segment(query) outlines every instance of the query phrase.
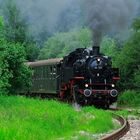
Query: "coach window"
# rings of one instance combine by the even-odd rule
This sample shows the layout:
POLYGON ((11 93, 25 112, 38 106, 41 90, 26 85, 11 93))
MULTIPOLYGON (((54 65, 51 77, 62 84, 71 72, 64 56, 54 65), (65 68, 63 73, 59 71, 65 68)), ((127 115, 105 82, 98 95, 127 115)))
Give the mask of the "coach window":
POLYGON ((56 74, 56 66, 54 66, 53 69, 54 74, 56 74))
POLYGON ((53 77, 56 78, 56 66, 54 66, 53 69, 53 77))
POLYGON ((54 67, 50 66, 50 79, 53 79, 53 68, 54 67))
POLYGON ((50 72, 51 78, 49 79, 54 79, 56 76, 56 66, 51 66, 50 68, 50 72))

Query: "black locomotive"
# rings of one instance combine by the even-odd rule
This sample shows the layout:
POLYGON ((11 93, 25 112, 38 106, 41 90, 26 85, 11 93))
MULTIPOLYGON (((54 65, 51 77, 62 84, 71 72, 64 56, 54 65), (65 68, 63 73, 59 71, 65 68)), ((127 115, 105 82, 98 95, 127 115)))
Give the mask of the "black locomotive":
POLYGON ((118 92, 116 89, 116 82, 120 79, 119 76, 119 72, 118 68, 112 68, 112 63, 111 58, 100 53, 99 48, 98 46, 95 46, 91 49, 79 48, 69 54, 62 59, 53 59, 35 62, 28 63, 29 66, 33 69, 34 73, 32 79, 32 88, 27 92, 33 93, 46 94, 51 95, 55 95, 65 100, 77 102, 78 104, 85 105, 85 104, 92 105, 100 105, 104 107, 108 108, 110 104, 116 102, 118 94, 118 92))

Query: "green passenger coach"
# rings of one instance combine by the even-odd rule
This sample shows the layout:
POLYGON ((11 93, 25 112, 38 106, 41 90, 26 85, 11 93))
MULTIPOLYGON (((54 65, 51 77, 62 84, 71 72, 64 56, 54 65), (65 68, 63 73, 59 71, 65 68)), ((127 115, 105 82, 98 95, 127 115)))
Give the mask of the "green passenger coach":
POLYGON ((58 84, 59 78, 59 74, 60 76, 59 70, 60 72, 59 67, 59 65, 62 59, 48 59, 50 60, 46 60, 34 62, 28 62, 27 65, 33 70, 32 81, 32 85, 30 91, 30 93, 39 94, 37 93, 41 94, 41 93, 43 94, 48 93, 53 94, 57 94, 57 92, 59 89, 59 82, 58 84))

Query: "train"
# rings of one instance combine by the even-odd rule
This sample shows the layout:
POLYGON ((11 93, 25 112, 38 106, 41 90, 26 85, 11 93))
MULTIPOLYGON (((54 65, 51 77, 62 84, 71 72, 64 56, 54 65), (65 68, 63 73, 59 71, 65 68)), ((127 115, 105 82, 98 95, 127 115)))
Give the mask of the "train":
POLYGON ((105 108, 109 108, 110 105, 117 101, 118 93, 119 93, 116 86, 117 81, 120 80, 119 72, 119 68, 113 68, 112 66, 112 62, 111 57, 105 55, 101 53, 100 52, 100 47, 98 46, 94 46, 90 48, 79 48, 70 53, 66 56, 62 58, 58 58, 45 60, 42 60, 34 62, 28 62, 27 65, 33 70, 32 81, 32 85, 30 89, 28 89, 28 93, 31 94, 37 94, 49 97, 55 96, 62 100, 70 102, 74 102, 81 105, 91 105, 100 106, 105 108))

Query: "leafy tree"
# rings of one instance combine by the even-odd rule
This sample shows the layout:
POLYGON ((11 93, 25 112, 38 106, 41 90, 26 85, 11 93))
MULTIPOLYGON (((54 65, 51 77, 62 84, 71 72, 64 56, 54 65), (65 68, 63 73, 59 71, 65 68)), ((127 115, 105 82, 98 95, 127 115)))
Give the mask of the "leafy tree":
POLYGON ((4 9, 5 25, 5 35, 6 39, 10 42, 16 42, 14 43, 20 42, 21 44, 25 42, 26 42, 27 38, 28 29, 27 24, 24 17, 22 17, 20 10, 17 6, 14 0, 7 0, 6 3, 6 5, 4 9))
POLYGON ((117 57, 119 53, 119 50, 116 44, 115 40, 112 39, 108 37, 104 37, 102 42, 101 45, 101 52, 108 56, 112 58, 113 66, 116 67, 117 67, 117 63, 116 65, 117 61, 116 63, 117 60, 117 57))
POLYGON ((6 52, 5 51, 6 45, 6 41, 2 38, 0 38, 0 50, 1 48, 0 55, 0 94, 8 92, 8 88, 12 87, 11 86, 9 83, 9 79, 12 78, 12 74, 9 72, 8 68, 8 64, 6 60, 5 61, 5 56, 6 52))
POLYGON ((15 44, 8 44, 6 48, 6 53, 4 57, 4 60, 7 62, 8 66, 8 70, 12 75, 11 79, 10 77, 9 80, 9 84, 11 85, 11 89, 10 87, 9 91, 17 91, 15 90, 20 89, 26 86, 29 87, 30 83, 29 84, 30 78, 30 72, 28 68, 24 63, 25 63, 25 51, 23 46, 17 43, 15 44))
MULTIPOLYGON (((21 44, 17 43, 13 43, 7 42, 7 41, 4 37, 0 37, 0 48, 2 48, 2 51, 0 51, 0 93, 14 92, 18 89, 20 89, 26 86, 27 87, 29 87, 30 83, 30 78, 31 72, 25 64, 25 49, 21 44)), ((0 27, 1 33, 4 33, 4 25, 2 19, 1 19, 0 23, 0 27)))
POLYGON ((0 61, 0 67, 1 65, 0 73, 1 77, 0 82, 0 91, 7 92, 14 92, 18 90, 23 88, 31 86, 30 85, 30 83, 31 73, 28 67, 24 64, 25 62, 25 54, 24 47, 22 45, 13 43, 9 43, 5 41, 0 41, 0 46, 1 44, 4 48, 3 54, 0 61))
POLYGON ((138 89, 140 89, 140 65, 139 65, 137 70, 135 71, 134 75, 134 79, 135 87, 138 89))
POLYGON ((118 61, 117 61, 119 68, 120 66, 121 74, 121 84, 123 88, 132 88, 130 89, 138 87, 139 81, 140 83, 139 79, 140 81, 139 75, 140 59, 140 40, 139 42, 140 38, 139 25, 140 24, 139 19, 137 23, 135 19, 134 26, 135 31, 133 35, 125 44, 118 57, 118 61))
POLYGON ((133 29, 136 31, 140 30, 140 17, 139 17, 135 19, 133 23, 133 29))
POLYGON ((90 30, 85 28, 86 29, 82 29, 79 31, 73 31, 66 33, 60 33, 54 34, 56 35, 52 37, 48 39, 49 40, 45 43, 45 47, 43 48, 42 49, 39 56, 39 59, 46 59, 51 58, 62 57, 69 53, 69 52, 73 51, 77 48, 84 47, 82 48, 86 47, 90 47, 91 43, 91 34, 90 30))
POLYGON ((16 4, 14 0, 7 0, 6 3, 6 5, 4 9, 5 25, 5 37, 8 42, 18 43, 22 44, 25 48, 26 53, 26 57, 30 62, 38 57, 38 53, 39 51, 34 40, 31 36, 28 35, 29 33, 27 21, 25 17, 21 14, 20 10, 16 4))
POLYGON ((0 15, 0 37, 1 39, 4 38, 4 24, 3 19, 0 15))
POLYGON ((25 47, 25 50, 28 54, 26 58, 28 61, 32 61, 36 60, 39 54, 40 50, 39 46, 38 48, 36 44, 37 43, 31 43, 33 42, 27 44, 26 43, 27 47, 25 47))

